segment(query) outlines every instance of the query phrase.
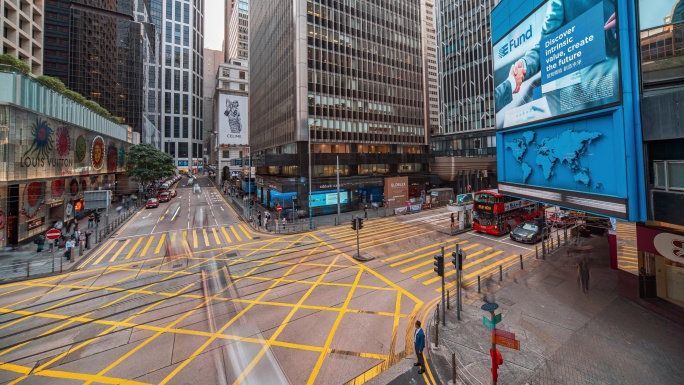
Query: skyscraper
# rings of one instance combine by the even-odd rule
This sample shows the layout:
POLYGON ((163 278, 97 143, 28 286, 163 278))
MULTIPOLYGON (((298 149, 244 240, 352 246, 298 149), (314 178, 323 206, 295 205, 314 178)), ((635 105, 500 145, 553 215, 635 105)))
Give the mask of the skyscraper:
POLYGON ((438 0, 437 7, 439 61, 440 75, 440 120, 441 128, 438 136, 433 136, 430 142, 431 149, 435 156, 435 162, 431 169, 444 181, 458 193, 496 187, 496 151, 493 72, 491 50, 491 10, 500 0, 467 1, 453 0, 438 0))
POLYGON ((45 7, 45 39, 44 74, 60 78, 69 88, 96 102, 116 116, 120 118, 136 132, 140 133, 143 141, 152 142, 159 141, 158 126, 155 100, 159 99, 155 64, 159 59, 155 37, 156 31, 152 23, 149 3, 143 0, 102 2, 90 0, 47 0, 45 7))
POLYGON ((345 7, 335 7, 312 1, 296 2, 258 0, 250 2, 250 102, 249 111, 251 152, 257 175, 257 195, 264 205, 289 204, 294 199, 304 209, 311 205, 314 214, 336 211, 336 194, 328 196, 335 187, 336 161, 339 156, 342 191, 342 210, 350 210, 386 200, 387 205, 404 205, 408 198, 421 196, 429 179, 424 172, 428 169, 427 150, 428 134, 425 125, 423 56, 421 31, 420 2, 406 0, 378 3, 370 0, 343 1, 345 7), (387 191, 389 187, 401 189, 397 199, 387 191))
POLYGON ((44 28, 43 24, 44 16, 44 3, 41 1, 20 1, 0 0, 0 5, 3 11, 0 15, 0 29, 2 29, 2 54, 11 54, 27 62, 32 68, 32 72, 37 75, 42 75, 43 53, 43 44, 44 28))
POLYGON ((226 13, 225 52, 225 61, 227 62, 231 59, 237 59, 244 60, 248 59, 249 47, 249 1, 245 0, 226 0, 226 13))
POLYGON ((176 160, 179 170, 198 169, 203 168, 203 123, 202 119, 203 103, 203 90, 204 2, 200 0, 165 0, 163 10, 164 17, 163 26, 163 78, 162 119, 164 151, 172 155, 176 160))

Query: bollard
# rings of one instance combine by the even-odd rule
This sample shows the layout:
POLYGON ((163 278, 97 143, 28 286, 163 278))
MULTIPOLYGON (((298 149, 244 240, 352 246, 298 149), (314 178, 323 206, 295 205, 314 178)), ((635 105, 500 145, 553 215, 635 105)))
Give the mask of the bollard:
POLYGON ((27 261, 27 278, 29 278, 30 274, 30 261, 27 261))
POLYGON ((500 281, 502 281, 502 265, 499 265, 499 269, 500 281))
POLYGON ((523 269, 523 258, 522 254, 519 255, 520 263, 520 268, 523 269))
POLYGON ((439 302, 436 307, 436 315, 435 322, 438 323, 439 319, 439 305, 440 307, 439 302))
POLYGON ((456 370, 456 366, 455 353, 452 353, 452 378, 453 384, 456 384, 456 377, 457 373, 456 370))
POLYGON ((564 228, 564 245, 568 246, 567 245, 567 228, 564 228))
MULTIPOLYGON (((439 343, 438 334, 439 325, 439 321, 435 322, 435 347, 437 348, 439 343)), ((437 317, 439 317, 439 313, 437 313, 437 317)))
POLYGON ((59 260, 60 258, 60 273, 62 273, 62 266, 63 258, 60 257, 59 260))
POLYGON ((450 293, 447 289, 447 298, 446 305, 447 309, 450 309, 450 293))
POLYGON ((557 249, 560 248, 561 244, 560 239, 560 234, 557 234, 557 249))
POLYGON ((538 245, 535 245, 535 258, 538 259, 539 259, 539 254, 538 245))
POLYGON ((481 293, 480 277, 478 274, 477 278, 478 282, 478 293, 481 293))

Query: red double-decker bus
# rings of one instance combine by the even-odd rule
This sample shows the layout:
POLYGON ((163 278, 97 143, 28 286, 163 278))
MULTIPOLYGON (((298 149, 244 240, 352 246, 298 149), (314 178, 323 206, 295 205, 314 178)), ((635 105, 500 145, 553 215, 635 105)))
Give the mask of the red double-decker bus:
POLYGON ((519 224, 525 221, 544 216, 544 206, 536 202, 531 201, 500 194, 496 191, 479 191, 474 194, 473 211, 473 229, 479 232, 495 235, 502 235, 508 233, 519 224))

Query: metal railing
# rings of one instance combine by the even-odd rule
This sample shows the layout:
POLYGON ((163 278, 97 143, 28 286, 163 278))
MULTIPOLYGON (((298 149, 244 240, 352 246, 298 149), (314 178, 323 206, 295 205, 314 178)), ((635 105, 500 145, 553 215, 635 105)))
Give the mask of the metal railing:
POLYGON ((0 265, 0 282, 27 278, 46 275, 56 273, 60 273, 64 270, 70 267, 70 263, 74 261, 73 257, 78 253, 77 249, 72 250, 72 257, 71 261, 67 261, 64 257, 65 250, 61 249, 55 252, 53 256, 44 257, 39 255, 32 259, 27 260, 15 261, 0 265))

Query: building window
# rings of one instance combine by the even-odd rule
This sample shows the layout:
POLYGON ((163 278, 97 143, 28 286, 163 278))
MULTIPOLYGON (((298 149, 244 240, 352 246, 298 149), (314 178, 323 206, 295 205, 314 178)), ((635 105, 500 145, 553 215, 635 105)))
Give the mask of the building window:
POLYGON ((389 164, 360 164, 358 167, 358 171, 359 175, 365 175, 377 173, 378 174, 385 174, 389 173, 389 164))
MULTIPOLYGON (((336 165, 313 165, 312 168, 312 172, 314 177, 329 177, 336 176, 336 165)), ((340 165, 340 175, 345 176, 349 175, 349 166, 345 165, 340 165)))
POLYGON ((230 152, 229 150, 226 150, 222 151, 222 158, 227 159, 231 158, 230 157, 230 152))
POLYGON ((188 158, 188 143, 186 142, 179 142, 178 145, 178 158, 188 158))
POLYGON ((673 189, 676 190, 684 190, 684 160, 677 161, 654 161, 654 187, 667 190, 673 189))

